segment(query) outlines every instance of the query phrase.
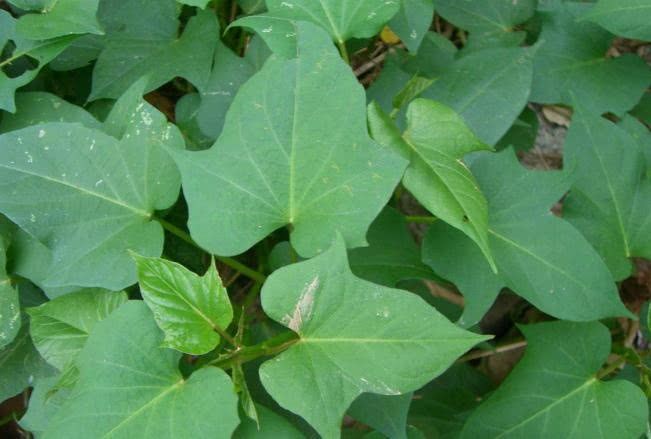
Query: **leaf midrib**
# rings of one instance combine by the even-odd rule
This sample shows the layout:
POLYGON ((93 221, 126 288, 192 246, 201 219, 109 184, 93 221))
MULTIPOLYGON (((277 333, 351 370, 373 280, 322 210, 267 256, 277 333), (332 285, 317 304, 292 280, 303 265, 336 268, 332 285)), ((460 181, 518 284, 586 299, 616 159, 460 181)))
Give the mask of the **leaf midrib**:
POLYGON ((15 167, 10 166, 0 163, 0 167, 12 171, 29 175, 35 177, 43 179, 50 182, 59 184, 73 189, 84 194, 95 197, 124 208, 134 213, 147 219, 151 219, 151 213, 147 211, 134 207, 126 203, 122 200, 115 199, 83 187, 74 185, 69 182, 57 179, 50 176, 39 174, 15 167))

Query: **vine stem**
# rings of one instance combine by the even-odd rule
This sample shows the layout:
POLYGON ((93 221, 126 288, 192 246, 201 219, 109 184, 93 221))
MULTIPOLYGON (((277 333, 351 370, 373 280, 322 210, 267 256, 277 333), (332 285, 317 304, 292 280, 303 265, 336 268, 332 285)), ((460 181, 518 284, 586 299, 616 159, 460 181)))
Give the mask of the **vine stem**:
POLYGON ((438 219, 437 217, 431 216, 404 216, 404 217, 407 222, 416 223, 427 224, 431 224, 437 221, 438 219))
POLYGON ((266 356, 270 356, 281 352, 287 349, 292 345, 299 341, 299 336, 292 331, 287 331, 265 341, 255 345, 241 347, 224 356, 221 356, 205 364, 212 366, 219 367, 223 369, 229 369, 237 364, 241 364, 266 356))
POLYGON ((346 64, 350 65, 350 59, 347 48, 344 41, 337 41, 337 43, 336 44, 339 50, 341 56, 346 63, 346 64))
POLYGON ((527 340, 519 340, 514 342, 509 343, 498 346, 494 349, 490 350, 478 350, 465 355, 461 357, 457 360, 457 363, 461 363, 468 362, 473 360, 491 356, 497 354, 519 349, 527 345, 527 340))
MULTIPOLYGON (((264 283, 266 279, 265 275, 251 268, 232 258, 214 255, 215 259, 245 275, 259 283, 264 283)), ((161 218, 155 217, 153 218, 160 223, 164 229, 185 242, 205 252, 205 250, 198 245, 191 237, 189 234, 173 224, 161 218)))

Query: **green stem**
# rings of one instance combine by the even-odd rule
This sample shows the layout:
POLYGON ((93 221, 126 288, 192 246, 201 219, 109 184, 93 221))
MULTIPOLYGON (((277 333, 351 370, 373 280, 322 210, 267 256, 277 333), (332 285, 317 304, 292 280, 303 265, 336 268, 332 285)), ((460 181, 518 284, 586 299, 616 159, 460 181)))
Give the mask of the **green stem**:
POLYGON ((221 337, 234 347, 238 349, 239 345, 234 338, 223 329, 219 326, 215 324, 213 327, 214 331, 218 333, 221 337))
POLYGON ((350 60, 348 52, 346 45, 344 41, 337 41, 337 46, 339 50, 341 56, 346 63, 346 64, 350 65, 350 60))
MULTIPOLYGON (((264 283, 266 279, 265 275, 247 266, 232 258, 214 255, 215 259, 243 274, 259 283, 264 283)), ((200 250, 205 251, 193 240, 189 234, 178 227, 161 218, 155 217, 153 218, 160 223, 163 227, 166 230, 180 239, 200 250)))
POLYGON ((462 363, 482 358, 491 356, 497 354, 506 352, 524 347, 528 344, 526 340, 519 340, 517 341, 508 343, 497 346, 493 349, 489 350, 477 350, 463 356, 457 360, 457 363, 462 363))
POLYGON ((437 217, 433 216, 406 216, 404 217, 407 222, 426 224, 431 224, 437 221, 438 219, 437 217))
POLYGON ((261 357, 274 355, 287 349, 292 345, 296 343, 299 339, 298 335, 290 330, 261 343, 251 346, 242 347, 224 356, 221 356, 205 364, 222 368, 223 369, 230 369, 236 364, 242 364, 256 359, 261 357))
POLYGON ((596 374, 596 378, 600 380, 600 379, 604 378, 619 369, 622 365, 626 363, 626 359, 625 356, 621 356, 617 360, 602 369, 596 374))

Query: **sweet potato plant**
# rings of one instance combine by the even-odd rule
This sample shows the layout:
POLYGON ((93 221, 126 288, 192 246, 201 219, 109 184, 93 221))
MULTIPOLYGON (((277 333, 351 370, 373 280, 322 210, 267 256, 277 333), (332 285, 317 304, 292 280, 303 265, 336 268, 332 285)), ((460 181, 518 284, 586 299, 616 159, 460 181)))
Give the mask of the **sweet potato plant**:
POLYGON ((0 10, 0 403, 0 436, 54 439, 101 438, 559 438, 636 439, 651 434, 647 396, 651 394, 651 363, 647 303, 651 295, 651 0, 2 0, 0 10))

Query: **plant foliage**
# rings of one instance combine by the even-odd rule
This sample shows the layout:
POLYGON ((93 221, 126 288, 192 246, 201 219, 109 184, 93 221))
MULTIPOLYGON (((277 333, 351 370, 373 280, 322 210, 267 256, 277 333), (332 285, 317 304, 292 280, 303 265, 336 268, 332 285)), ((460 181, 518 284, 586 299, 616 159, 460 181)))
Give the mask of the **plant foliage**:
POLYGON ((650 0, 0 0, 0 436, 32 435, 49 439, 89 438, 513 438, 517 437, 635 439, 649 433, 651 254, 651 4, 650 0))

